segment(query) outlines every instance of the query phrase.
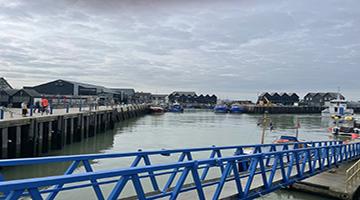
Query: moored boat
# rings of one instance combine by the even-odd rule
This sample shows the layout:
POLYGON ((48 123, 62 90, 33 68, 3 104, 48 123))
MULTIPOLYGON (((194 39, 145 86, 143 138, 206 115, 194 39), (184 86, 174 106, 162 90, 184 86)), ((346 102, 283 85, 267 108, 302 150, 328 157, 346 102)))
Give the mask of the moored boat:
POLYGON ((184 109, 180 104, 176 103, 172 105, 171 105, 168 111, 171 112, 180 113, 184 111, 184 109))
POLYGON ((233 104, 232 106, 231 104, 230 113, 238 113, 239 114, 244 112, 244 108, 239 104, 233 104))
POLYGON ((325 109, 321 112, 322 116, 327 117, 337 117, 350 116, 354 114, 354 110, 352 109, 348 109, 347 106, 347 101, 339 99, 335 99, 337 100, 331 100, 328 108, 325 109))
POLYGON ((337 124, 333 127, 329 128, 329 130, 334 136, 339 137, 345 137, 353 139, 359 138, 360 130, 360 123, 358 120, 344 121, 343 123, 339 123, 336 119, 335 124, 337 124))
POLYGON ((227 113, 228 111, 228 106, 224 104, 219 104, 214 107, 214 112, 217 113, 227 113))
POLYGON ((150 108, 150 112, 156 114, 163 114, 164 113, 164 109, 162 107, 156 106, 151 106, 150 108))

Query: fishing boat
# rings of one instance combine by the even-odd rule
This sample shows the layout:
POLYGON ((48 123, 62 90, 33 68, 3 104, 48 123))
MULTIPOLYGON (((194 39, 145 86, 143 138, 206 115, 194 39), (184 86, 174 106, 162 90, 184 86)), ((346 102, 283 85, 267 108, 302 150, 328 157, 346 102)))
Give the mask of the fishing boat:
POLYGON ((171 112, 180 113, 184 111, 183 107, 179 104, 178 103, 174 103, 176 104, 171 105, 168 111, 171 112))
POLYGON ((235 113, 239 114, 244 112, 244 108, 239 104, 233 104, 232 106, 231 104, 230 113, 235 113))
POLYGON ((344 137, 354 139, 359 138, 360 132, 360 121, 358 120, 354 120, 352 121, 348 121, 340 124, 338 123, 333 127, 329 128, 329 130, 334 136, 339 137, 344 137))
POLYGON ((151 106, 150 109, 150 113, 157 114, 163 114, 165 110, 164 109, 164 108, 157 106, 151 106))
POLYGON ((348 109, 347 106, 347 101, 345 100, 338 99, 334 100, 331 100, 330 103, 329 107, 323 110, 321 113, 323 117, 337 117, 350 116, 354 114, 354 110, 352 109, 348 109))
POLYGON ((214 112, 217 113, 227 113, 228 111, 228 106, 224 104, 219 104, 214 107, 214 112))

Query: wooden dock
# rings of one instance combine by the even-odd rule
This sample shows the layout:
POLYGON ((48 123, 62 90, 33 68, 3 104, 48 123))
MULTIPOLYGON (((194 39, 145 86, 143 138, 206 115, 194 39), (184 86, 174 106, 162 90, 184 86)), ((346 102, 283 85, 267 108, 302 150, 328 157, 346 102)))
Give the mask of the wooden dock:
POLYGON ((115 123, 145 114, 149 111, 147 105, 125 105, 127 106, 107 107, 100 107, 96 110, 92 110, 84 108, 80 112, 79 108, 70 109, 68 112, 64 109, 54 110, 52 115, 43 115, 36 113, 30 117, 23 117, 20 115, 15 115, 11 119, 8 114, 4 120, 0 120, 0 146, 1 144, 0 153, 2 159, 10 158, 29 157, 39 156, 53 150, 61 149, 66 145, 76 142, 80 142, 85 138, 92 137, 96 134, 104 132, 106 130, 114 128, 115 123))

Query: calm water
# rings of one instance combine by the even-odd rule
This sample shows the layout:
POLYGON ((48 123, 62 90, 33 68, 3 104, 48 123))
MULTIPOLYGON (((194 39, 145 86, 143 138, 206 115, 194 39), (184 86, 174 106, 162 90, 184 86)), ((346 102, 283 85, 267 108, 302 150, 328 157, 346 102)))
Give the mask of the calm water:
MULTIPOLYGON (((224 114, 215 114, 210 111, 186 111, 182 114, 172 113, 167 113, 163 115, 150 115, 136 119, 129 120, 118 124, 115 129, 88 139, 83 142, 74 144, 67 146, 63 150, 54 152, 50 155, 80 154, 89 153, 107 153, 137 151, 138 149, 147 150, 172 149, 176 148, 217 146, 226 145, 252 144, 259 143, 262 127, 258 125, 263 116, 261 115, 252 115, 244 114, 240 115, 224 114)), ((299 130, 299 138, 303 140, 328 140, 330 135, 327 131, 330 122, 319 115, 287 115, 268 115, 274 126, 274 132, 267 131, 265 141, 270 143, 281 135, 285 134, 290 135, 295 135, 295 127, 298 119, 301 126, 299 130)), ((65 163, 61 165, 30 166, 2 169, 2 174, 4 174, 6 179, 10 179, 36 177, 48 175, 62 174, 69 163, 65 163)), ((271 199, 329 199, 297 192, 289 191, 278 191, 262 198, 271 199)), ((110 169, 126 167, 130 164, 130 160, 125 160, 109 159, 107 160, 99 160, 92 164, 95 170, 110 169)), ((91 193, 86 192, 82 193, 66 193, 61 197, 65 199, 91 199, 91 193)), ((111 187, 107 187, 104 191, 110 191, 111 187)), ((154 158, 154 162, 161 162, 161 159, 157 160, 154 158)), ((82 166, 76 171, 83 171, 82 166)))

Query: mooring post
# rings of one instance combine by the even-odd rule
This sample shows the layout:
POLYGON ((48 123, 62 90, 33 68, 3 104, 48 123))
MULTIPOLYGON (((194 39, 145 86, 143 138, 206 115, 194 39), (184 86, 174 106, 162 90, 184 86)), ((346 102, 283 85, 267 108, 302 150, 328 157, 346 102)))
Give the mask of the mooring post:
POLYGON ((67 104, 66 107, 66 113, 69 113, 69 104, 67 104))
POLYGON ((79 108, 80 113, 82 110, 82 103, 80 101, 79 108))
POLYGON ((50 105, 50 114, 53 114, 53 107, 54 106, 50 105))
POLYGON ((1 158, 4 159, 8 158, 8 128, 2 128, 0 132, 2 139, 1 149, 2 148, 1 154, 1 158))
POLYGON ((17 157, 21 157, 21 126, 17 126, 16 129, 16 154, 15 152, 16 156, 17 157))

